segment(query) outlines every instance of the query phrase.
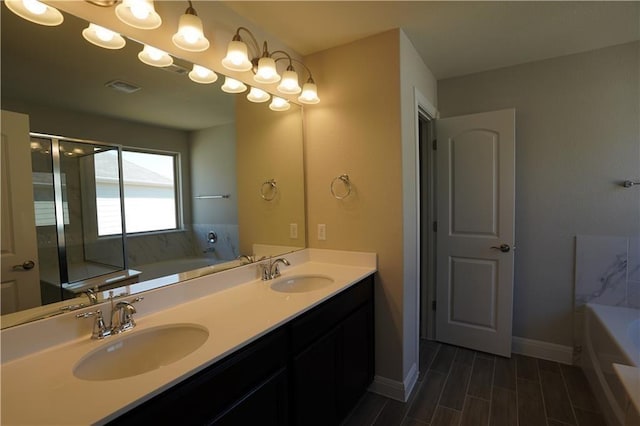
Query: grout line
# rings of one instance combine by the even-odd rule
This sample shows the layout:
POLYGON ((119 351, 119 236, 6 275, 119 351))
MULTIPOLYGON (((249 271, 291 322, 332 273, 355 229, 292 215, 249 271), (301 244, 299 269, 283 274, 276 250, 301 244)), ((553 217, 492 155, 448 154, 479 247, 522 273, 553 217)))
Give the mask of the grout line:
MULTIPOLYGON (((494 389, 495 376, 496 364, 496 360, 494 356, 493 362, 493 366, 491 378, 490 396, 489 399, 489 409, 488 422, 489 426, 491 426, 491 419, 493 403, 494 389)), ((516 396, 516 406, 517 404, 517 394, 516 396)))
MULTIPOLYGON (((450 376, 453 366, 454 361, 452 360, 445 379, 442 386, 437 402, 436 407, 433 413, 431 418, 429 420, 429 424, 431 424, 432 423, 436 413, 437 409, 440 405, 441 398, 445 388, 450 376)), ((454 360, 455 358, 455 353, 454 355, 454 360)), ((456 352, 457 354, 457 350, 456 348, 456 352)))
POLYGON ((548 426, 549 420, 549 418, 546 406, 544 392, 542 386, 542 380, 537 360, 536 360, 535 364, 538 377, 538 385, 540 390, 540 394, 542 402, 544 412, 545 420, 545 424, 548 426))
POLYGON ((384 410, 384 409, 388 403, 388 399, 387 401, 386 399, 382 405, 382 407, 378 412, 378 413, 373 420, 372 418, 371 426, 375 425, 376 422, 384 410))
POLYGON ((560 374, 564 387, 566 393, 569 400, 569 404, 573 415, 573 419, 576 425, 578 423, 577 417, 574 406, 573 399, 570 392, 569 391, 567 383, 564 376, 563 370, 559 365, 560 374))

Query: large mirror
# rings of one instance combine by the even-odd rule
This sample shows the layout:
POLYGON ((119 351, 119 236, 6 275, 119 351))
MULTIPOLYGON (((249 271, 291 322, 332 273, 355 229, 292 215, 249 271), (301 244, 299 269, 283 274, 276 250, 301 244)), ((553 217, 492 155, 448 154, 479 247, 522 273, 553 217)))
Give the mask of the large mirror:
MULTIPOLYGON (((61 27, 44 27, 21 19, 3 7, 1 14, 1 57, 2 110, 28 115, 31 165, 27 192, 33 191, 32 210, 23 213, 34 216, 37 253, 34 268, 20 266, 31 259, 4 256, 12 250, 3 246, 2 287, 2 328, 54 315, 73 305, 89 303, 86 291, 131 293, 234 267, 267 255, 277 255, 305 247, 305 224, 301 108, 294 104, 285 112, 270 111, 267 104, 250 103, 243 94, 231 95, 220 90, 224 75, 212 84, 196 84, 186 76, 192 64, 175 57, 175 65, 165 68, 150 67, 136 59, 141 46, 130 38, 122 50, 108 50, 93 46, 80 36, 87 23, 67 13, 61 27), (34 274, 31 294, 17 281, 34 274)), ((10 227, 3 203, 3 232, 10 227)), ((13 238, 29 239, 18 231, 13 238)), ((2 144, 7 142, 4 122, 2 144)))

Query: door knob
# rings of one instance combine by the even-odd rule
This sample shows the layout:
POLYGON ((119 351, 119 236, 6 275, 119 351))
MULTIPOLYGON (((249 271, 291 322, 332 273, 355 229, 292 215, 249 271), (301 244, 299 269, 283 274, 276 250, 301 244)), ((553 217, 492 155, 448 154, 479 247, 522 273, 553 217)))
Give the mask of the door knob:
POLYGON ((34 268, 35 267, 35 263, 31 260, 28 260, 19 265, 15 265, 11 268, 15 271, 20 270, 30 270, 34 268))
POLYGON ((494 246, 491 246, 491 249, 494 249, 499 250, 504 253, 510 252, 511 248, 508 244, 502 244, 498 247, 494 246))

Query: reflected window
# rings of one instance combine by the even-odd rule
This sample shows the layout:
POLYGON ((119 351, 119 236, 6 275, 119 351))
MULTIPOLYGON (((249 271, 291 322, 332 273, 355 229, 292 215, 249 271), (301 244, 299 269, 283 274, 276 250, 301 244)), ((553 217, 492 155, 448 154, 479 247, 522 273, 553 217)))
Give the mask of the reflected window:
MULTIPOLYGON (((124 191, 125 222, 127 234, 177 229, 178 213, 176 182, 176 154, 156 153, 122 150, 122 164, 124 191)), ((116 169, 110 166, 117 161, 117 151, 106 151, 95 154, 96 201, 99 236, 121 234, 119 194, 119 183, 116 169)))

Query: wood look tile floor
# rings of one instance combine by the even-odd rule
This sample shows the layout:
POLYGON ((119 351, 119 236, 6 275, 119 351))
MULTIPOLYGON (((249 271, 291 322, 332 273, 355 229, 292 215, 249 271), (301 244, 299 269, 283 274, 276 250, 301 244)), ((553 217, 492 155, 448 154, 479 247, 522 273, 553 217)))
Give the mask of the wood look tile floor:
POLYGON ((408 402, 403 403, 368 392, 344 422, 342 426, 426 426, 454 425, 459 426, 607 426, 582 371, 577 367, 515 354, 510 359, 426 340, 420 344, 420 373, 416 388, 408 402))

